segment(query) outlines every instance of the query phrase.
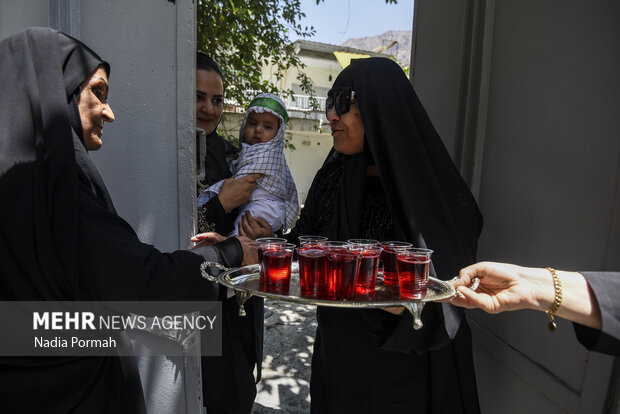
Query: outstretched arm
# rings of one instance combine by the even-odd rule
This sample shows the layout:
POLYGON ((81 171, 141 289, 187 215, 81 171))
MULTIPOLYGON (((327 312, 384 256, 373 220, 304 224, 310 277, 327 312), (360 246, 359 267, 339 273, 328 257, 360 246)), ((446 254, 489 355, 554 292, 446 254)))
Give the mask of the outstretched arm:
MULTIPOLYGON (((552 276, 547 269, 537 268, 530 268, 509 264, 489 262, 480 262, 465 268, 460 271, 459 277, 451 282, 461 294, 450 301, 453 305, 469 308, 479 308, 490 313, 495 313, 523 309, 532 309, 542 311, 548 311, 554 302, 555 294, 552 276), (481 280, 479 286, 475 292, 468 287, 476 276, 481 280)), ((555 314, 561 317, 583 325, 598 329, 602 328, 601 314, 596 297, 583 275, 577 272, 557 271, 562 287, 562 300, 560 308, 555 314)))

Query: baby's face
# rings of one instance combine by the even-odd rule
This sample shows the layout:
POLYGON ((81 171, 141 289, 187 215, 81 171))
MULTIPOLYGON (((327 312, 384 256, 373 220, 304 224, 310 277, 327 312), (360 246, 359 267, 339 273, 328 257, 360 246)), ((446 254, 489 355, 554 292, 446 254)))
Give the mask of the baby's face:
POLYGON ((263 113, 251 112, 247 119, 244 131, 244 138, 247 143, 251 145, 267 142, 275 137, 279 128, 279 119, 273 114, 266 112, 263 113))

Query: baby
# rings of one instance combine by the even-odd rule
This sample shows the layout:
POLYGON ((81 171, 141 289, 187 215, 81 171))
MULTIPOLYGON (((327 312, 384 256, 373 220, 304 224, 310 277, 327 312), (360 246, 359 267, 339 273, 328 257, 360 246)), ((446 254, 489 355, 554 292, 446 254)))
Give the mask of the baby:
MULTIPOLYGON (((257 182, 258 186, 252 193, 248 202, 239 207, 239 212, 235 222, 235 228, 228 236, 238 235, 238 225, 247 210, 255 217, 261 217, 267 221, 274 232, 286 229, 291 225, 297 214, 298 210, 297 190, 283 153, 284 145, 285 124, 288 120, 288 115, 284 104, 276 95, 268 93, 261 93, 254 98, 249 105, 240 130, 240 142, 242 147, 237 159, 231 163, 231 170, 235 179, 254 173, 265 174, 257 182)), ((223 180, 205 189, 199 196, 199 203, 204 203, 219 193, 223 180)))

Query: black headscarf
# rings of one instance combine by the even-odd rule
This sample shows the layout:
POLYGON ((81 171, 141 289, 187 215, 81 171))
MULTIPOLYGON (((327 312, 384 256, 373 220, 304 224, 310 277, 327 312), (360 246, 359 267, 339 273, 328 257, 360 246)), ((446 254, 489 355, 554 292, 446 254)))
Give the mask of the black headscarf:
POLYGON ((26 29, 0 43, 0 52, 3 57, 0 67, 0 91, 2 102, 0 117, 4 126, 0 131, 0 188, 3 195, 11 194, 12 199, 20 202, 2 203, 1 233, 5 247, 2 251, 3 269, 6 273, 1 280, 6 283, 9 274, 23 278, 29 289, 2 285, 2 297, 38 300, 69 300, 75 289, 77 274, 77 222, 78 210, 77 187, 77 172, 73 150, 72 132, 69 117, 68 104, 71 94, 101 61, 97 61, 81 75, 76 72, 77 62, 67 65, 67 57, 84 55, 73 52, 79 49, 77 42, 69 42, 67 37, 50 29, 26 29), (69 82, 65 83, 63 70, 66 65, 70 70, 69 82), (24 292, 29 292, 33 297, 23 298, 24 292))
MULTIPOLYGON (((8 246, 16 246, 16 239, 23 242, 5 260, 21 272, 44 277, 30 277, 32 300, 69 300, 74 297, 77 287, 78 211, 78 174, 84 174, 94 193, 100 197, 108 209, 113 211, 112 203, 104 184, 83 145, 83 135, 77 103, 81 83, 101 64, 109 74, 110 66, 84 44, 62 33, 46 28, 31 28, 4 40, 0 49, 3 59, 0 65, 0 90, 3 110, 0 116, 5 127, 0 131, 0 144, 3 148, 0 160, 2 194, 12 194, 12 198, 20 203, 3 203, 3 209, 10 209, 2 214, 2 237, 6 238, 8 246)), ((19 289, 19 298, 23 299, 24 290, 19 289)))
POLYGON ((388 201, 406 239, 418 245, 425 245, 434 250, 433 261, 438 277, 445 279, 455 276, 461 268, 475 259, 477 240, 481 230, 482 220, 476 202, 433 126, 409 81, 400 67, 393 61, 382 58, 356 59, 338 75, 332 88, 350 87, 354 90, 365 131, 365 149, 371 153, 346 157, 342 190, 350 195, 341 197, 339 205, 338 226, 341 239, 343 233, 355 235, 359 232, 359 221, 355 216, 361 195, 360 187, 365 181, 366 167, 374 162, 377 166, 388 201))
MULTIPOLYGON (((218 249, 201 249, 202 256, 186 251, 165 254, 139 240, 131 226, 116 214, 104 184, 84 148, 79 113, 76 106, 81 84, 101 64, 109 74, 109 66, 80 41, 48 28, 30 28, 0 41, 0 191, 0 300, 62 301, 167 300, 217 300, 219 287, 201 278, 199 268, 204 259, 220 260, 218 249)), ((0 358, 0 379, 3 408, 13 412, 34 412, 42 409, 50 413, 83 412, 140 412, 144 407, 140 387, 135 378, 136 371, 128 372, 118 357, 68 357, 0 358)))

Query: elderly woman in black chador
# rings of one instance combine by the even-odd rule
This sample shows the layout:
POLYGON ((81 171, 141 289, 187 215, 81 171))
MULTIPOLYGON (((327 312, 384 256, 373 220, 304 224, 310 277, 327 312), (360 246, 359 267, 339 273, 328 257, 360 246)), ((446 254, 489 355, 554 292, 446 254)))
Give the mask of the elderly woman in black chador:
MULTIPOLYGON (((201 278, 199 267, 204 260, 219 261, 228 266, 239 266, 243 259, 255 258, 255 245, 247 239, 232 238, 215 246, 165 254, 140 241, 131 226, 116 214, 105 186, 86 151, 100 148, 103 124, 115 120, 107 100, 109 65, 81 42, 54 30, 39 28, 25 30, 0 42, 0 193, 3 201, 0 205, 0 300, 64 301, 135 300, 217 300, 218 286, 201 278)), ((144 402, 131 358, 106 357, 0 358, 1 406, 5 412, 87 413, 144 413, 144 402)))
MULTIPOLYGON (((369 238, 379 240, 402 240, 434 250, 433 261, 436 276, 443 279, 452 278, 462 267, 474 262, 482 221, 476 202, 460 175, 401 68, 392 61, 380 58, 354 60, 337 78, 328 95, 327 115, 331 126, 334 148, 315 177, 299 220, 289 236, 292 240, 303 234, 320 234, 335 240, 354 238, 369 238)), ((415 331, 410 313, 319 307, 317 311, 318 324, 312 364, 311 393, 313 413, 471 413, 479 412, 470 341, 470 331, 461 311, 448 304, 427 304, 422 315, 424 328, 415 331)))

